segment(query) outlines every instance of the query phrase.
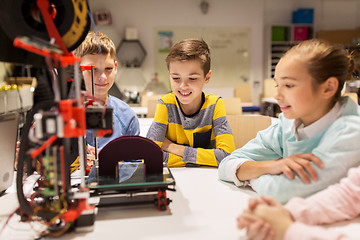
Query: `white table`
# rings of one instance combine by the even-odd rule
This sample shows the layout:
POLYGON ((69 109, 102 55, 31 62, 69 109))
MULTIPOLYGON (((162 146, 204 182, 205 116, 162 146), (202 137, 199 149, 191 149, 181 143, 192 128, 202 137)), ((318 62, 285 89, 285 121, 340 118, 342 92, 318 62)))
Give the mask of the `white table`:
MULTIPOLYGON (((107 207, 102 207, 98 209, 93 231, 82 233, 71 232, 64 235, 59 239, 71 239, 75 240, 90 239, 137 239, 152 240, 215 239, 227 239, 246 240, 245 231, 236 229, 236 218, 247 206, 249 197, 257 197, 256 193, 247 188, 238 188, 231 184, 218 180, 217 169, 213 168, 173 168, 171 170, 176 182, 176 192, 167 191, 168 197, 172 200, 167 211, 158 211, 152 204, 142 205, 107 207)), ((1 235, 0 239, 32 239, 36 236, 27 223, 19 223, 19 216, 13 216, 1 235)), ((359 236, 360 226, 360 218, 348 222, 335 224, 328 226, 337 230, 345 231, 355 239, 359 236)), ((1 209, 10 212, 11 206, 15 207, 16 195, 9 194, 0 198, 1 209)), ((6 217, 3 212, 0 217, 0 228, 4 224, 6 217)))
POLYGON ((238 239, 246 233, 236 229, 236 216, 246 207, 248 198, 257 194, 250 190, 243 190, 239 191, 234 185, 225 183, 219 180, 217 176, 217 169, 201 168, 177 168, 171 170, 174 176, 176 183, 176 192, 167 191, 167 195, 172 201, 169 206, 169 210, 164 212, 159 211, 151 205, 123 207, 99 208, 98 216, 96 217, 95 228, 93 232, 86 234, 86 239, 99 239, 105 235, 110 237, 114 234, 118 234, 119 238, 128 239, 164 240, 175 239, 238 239))
MULTIPOLYGON (((136 239, 153 240, 214 239, 227 239, 246 240, 245 230, 238 230, 236 226, 236 218, 247 206, 249 197, 257 197, 256 193, 249 188, 238 188, 231 184, 218 180, 217 168, 172 168, 171 170, 176 182, 176 192, 167 191, 167 195, 172 201, 169 206, 169 210, 163 212, 159 211, 152 205, 142 205, 107 207, 102 207, 98 209, 93 231, 82 233, 71 232, 64 235, 59 239, 71 239, 75 240, 90 239, 136 239)), ((16 214, 11 219, 1 235, 0 239, 33 239, 37 236, 31 229, 29 224, 19 222, 19 218, 16 214)), ((6 196, 0 197, 0 230, 5 222, 8 215, 18 206, 15 184, 8 189, 6 196)), ((360 234, 360 218, 348 222, 335 224, 328 226, 340 230, 346 230, 348 234, 356 239, 360 234)), ((140 135, 145 136, 153 120, 152 118, 139 118, 140 126, 140 135)), ((32 188, 27 188, 24 192, 30 192, 32 188)))
MULTIPOLYGON (((79 233, 71 232, 62 236, 63 239, 114 239, 115 237, 119 239, 152 239, 157 240, 182 239, 238 239, 246 233, 236 228, 236 218, 247 205, 248 199, 252 196, 256 196, 256 193, 249 189, 238 189, 234 185, 218 180, 217 169, 213 168, 176 168, 171 170, 176 182, 176 192, 167 191, 168 197, 172 200, 167 211, 160 211, 151 204, 141 205, 109 207, 100 207, 97 214, 93 232, 79 233)), ((11 220, 0 237, 6 236, 6 239, 29 239, 29 237, 34 236, 27 223, 18 223, 18 215, 11 217, 11 220)), ((5 223, 5 216, 2 216, 0 227, 5 223)), ((2 203, 0 197, 0 206, 5 207, 2 203)))

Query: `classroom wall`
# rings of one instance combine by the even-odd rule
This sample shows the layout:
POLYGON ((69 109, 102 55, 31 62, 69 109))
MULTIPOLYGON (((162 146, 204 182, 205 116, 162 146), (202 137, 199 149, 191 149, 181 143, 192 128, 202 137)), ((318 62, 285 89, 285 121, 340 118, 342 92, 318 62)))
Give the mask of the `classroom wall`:
MULTIPOLYGON (((102 31, 107 34, 118 44, 124 36, 125 27, 134 27, 138 29, 139 38, 147 51, 147 55, 141 69, 146 80, 150 81, 154 74, 154 28, 159 26, 186 27, 251 27, 250 75, 249 80, 253 85, 254 94, 253 100, 258 102, 258 97, 262 90, 262 81, 267 76, 266 69, 267 59, 269 52, 270 26, 276 24, 286 24, 291 22, 291 12, 301 7, 314 8, 315 12, 314 21, 315 30, 346 29, 360 28, 360 5, 360 1, 356 0, 237 0, 207 0, 210 4, 208 14, 201 13, 200 6, 201 0, 88 0, 92 12, 99 10, 110 10, 112 17, 112 26, 97 26, 98 30, 102 31)), ((0 70, 0 76, 5 72, 0 70)), ((159 80, 168 81, 163 79, 159 80)))
MULTIPOLYGON (((92 11, 105 9, 111 11, 113 22, 111 26, 98 26, 98 30, 105 32, 118 44, 124 36, 125 27, 134 27, 138 29, 139 38, 148 53, 142 66, 144 77, 148 82, 154 75, 154 45, 153 28, 161 26, 194 26, 205 27, 209 26, 240 27, 251 27, 251 36, 250 81, 253 85, 254 96, 252 100, 256 102, 262 90, 262 80, 267 77, 266 66, 269 49, 269 27, 274 24, 286 24, 291 23, 291 13, 298 8, 315 8, 314 25, 315 30, 344 29, 351 29, 358 28, 360 24, 360 1, 356 0, 254 0, 208 0, 210 6, 207 14, 201 13, 200 6, 201 0, 100 0, 88 0, 92 11)), ((159 80, 168 81, 163 79, 159 80)))
MULTIPOLYGON (((124 36, 125 27, 134 27, 138 29, 139 39, 142 43, 147 51, 147 55, 142 67, 144 73, 145 79, 150 80, 154 73, 154 42, 153 31, 155 27, 164 26, 182 27, 186 26, 213 27, 251 27, 251 36, 250 63, 251 69, 249 77, 251 81, 261 81, 263 78, 263 67, 258 61, 263 58, 264 53, 262 49, 264 36, 263 26, 264 18, 263 0, 209 0, 210 6, 207 14, 201 13, 199 0, 130 0, 104 0, 100 1, 96 0, 89 0, 91 11, 102 9, 107 9, 111 11, 113 23, 111 26, 99 26, 98 30, 105 32, 118 44, 124 36)), ((168 81, 168 79, 159 79, 162 81, 168 81)))

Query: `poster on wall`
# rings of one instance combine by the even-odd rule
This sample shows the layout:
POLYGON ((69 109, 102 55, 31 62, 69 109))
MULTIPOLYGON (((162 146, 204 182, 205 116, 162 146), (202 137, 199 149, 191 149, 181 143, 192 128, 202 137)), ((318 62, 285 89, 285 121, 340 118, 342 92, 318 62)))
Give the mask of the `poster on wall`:
POLYGON ((193 38, 204 39, 209 45, 211 53, 211 66, 212 74, 208 87, 231 87, 240 84, 245 83, 249 80, 250 70, 250 64, 251 32, 250 28, 244 27, 156 27, 154 30, 154 41, 156 50, 154 55, 155 59, 155 70, 158 74, 159 81, 163 82, 170 88, 168 71, 165 63, 165 59, 172 45, 186 38, 193 38))
POLYGON ((171 31, 159 31, 158 34, 158 52, 162 53, 166 53, 170 52, 170 50, 173 44, 173 32, 171 31))
POLYGON ((103 11, 96 11, 94 12, 94 16, 95 24, 98 25, 111 25, 111 15, 110 11, 106 10, 101 10, 103 11))

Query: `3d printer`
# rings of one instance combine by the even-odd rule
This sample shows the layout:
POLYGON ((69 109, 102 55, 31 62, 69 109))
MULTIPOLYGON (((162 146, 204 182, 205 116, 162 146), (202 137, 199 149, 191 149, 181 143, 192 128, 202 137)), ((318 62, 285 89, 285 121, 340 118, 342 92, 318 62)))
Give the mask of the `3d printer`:
POLYGON ((91 184, 87 184, 85 173, 86 158, 84 137, 87 129, 94 129, 99 137, 112 132, 112 110, 96 104, 85 105, 80 89, 80 60, 71 53, 83 40, 90 28, 91 14, 86 0, 29 0, 13 1, 1 0, 2 7, 0 21, 2 29, 13 42, 15 46, 43 57, 44 63, 37 58, 36 65, 41 66, 37 72, 38 83, 35 93, 34 105, 26 117, 26 121, 23 127, 17 167, 17 194, 20 205, 19 211, 23 221, 39 221, 47 227, 40 235, 58 236, 70 229, 87 229, 93 225, 95 218, 95 206, 87 204, 90 196, 105 197, 98 204, 109 204, 108 199, 112 199, 111 204, 130 202, 134 203, 148 201, 155 203, 159 210, 166 210, 171 200, 166 197, 166 190, 175 190, 175 182, 169 170, 163 166, 161 149, 151 140, 137 136, 125 136, 111 142, 99 155, 98 178, 91 184), (143 166, 144 177, 134 182, 119 182, 119 169, 129 165, 118 165, 132 161, 143 162, 135 166, 143 166), (71 186, 70 163, 78 154, 80 159, 81 180, 79 186, 71 186), (35 172, 39 175, 32 195, 26 197, 23 191, 23 179, 35 172), (127 149, 122 156, 114 154, 113 149, 127 149), (75 89, 75 97, 69 97, 69 88, 75 89), (29 137, 31 129, 35 129, 35 140, 29 137), (16 27, 10 24, 15 21, 16 27), (140 147, 144 151, 137 151, 140 147))

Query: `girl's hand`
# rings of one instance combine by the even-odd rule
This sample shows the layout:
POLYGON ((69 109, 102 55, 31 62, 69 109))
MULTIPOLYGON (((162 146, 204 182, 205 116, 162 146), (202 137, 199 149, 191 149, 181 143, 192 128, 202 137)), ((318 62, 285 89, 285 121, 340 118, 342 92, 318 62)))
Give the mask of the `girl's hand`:
POLYGON ((259 217, 249 211, 244 211, 244 213, 237 218, 238 224, 238 228, 241 229, 246 229, 247 239, 252 240, 274 240, 275 238, 275 233, 272 229, 270 224, 264 221, 259 217))
POLYGON ((247 232, 247 236, 252 240, 268 240, 276 238, 277 239, 283 239, 284 236, 287 230, 293 222, 293 220, 289 212, 278 202, 273 198, 262 196, 261 199, 252 199, 249 203, 249 209, 247 209, 239 216, 238 221, 238 227, 242 229, 242 228, 246 228, 247 232))
POLYGON ((312 180, 317 181, 318 179, 317 174, 314 168, 311 163, 312 162, 318 166, 319 168, 323 168, 324 166, 321 160, 312 153, 306 153, 302 154, 298 154, 292 155, 286 158, 274 161, 272 166, 269 170, 269 174, 274 174, 274 175, 283 173, 290 179, 294 179, 294 172, 299 176, 304 183, 309 184, 310 182, 309 175, 312 180))
POLYGON ((283 239, 287 230, 291 225, 294 222, 290 214, 282 205, 275 201, 275 199, 270 200, 275 202, 275 204, 271 205, 261 204, 256 207, 253 212, 255 215, 261 218, 265 221, 271 225, 271 229, 275 232, 276 239, 283 239))
POLYGON ((261 218, 257 216, 253 213, 257 206, 263 204, 272 206, 273 205, 278 205, 270 198, 262 197, 260 198, 252 198, 249 200, 248 209, 244 210, 244 212, 237 219, 239 229, 246 229, 247 233, 247 237, 251 240, 274 240, 275 234, 270 225, 270 224, 265 221, 261 218))

